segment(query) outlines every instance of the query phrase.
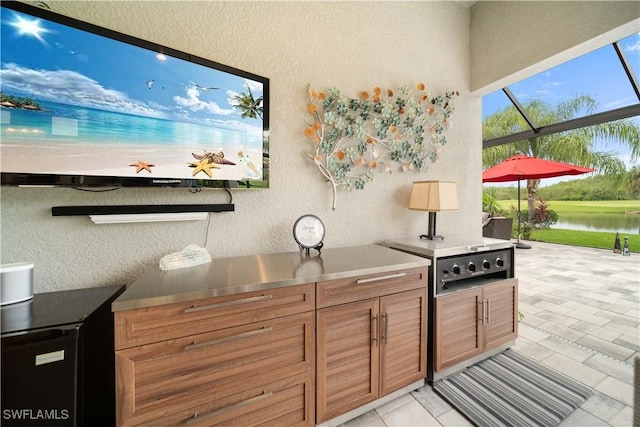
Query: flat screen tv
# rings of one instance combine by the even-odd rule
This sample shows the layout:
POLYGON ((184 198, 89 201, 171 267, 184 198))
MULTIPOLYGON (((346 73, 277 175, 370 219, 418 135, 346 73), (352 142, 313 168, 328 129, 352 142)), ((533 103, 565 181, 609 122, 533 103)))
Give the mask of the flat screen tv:
POLYGON ((102 186, 174 186, 216 188, 268 188, 269 138, 269 79, 261 76, 51 12, 45 9, 16 2, 3 2, 1 4, 0 101, 0 162, 1 182, 5 185, 102 186))

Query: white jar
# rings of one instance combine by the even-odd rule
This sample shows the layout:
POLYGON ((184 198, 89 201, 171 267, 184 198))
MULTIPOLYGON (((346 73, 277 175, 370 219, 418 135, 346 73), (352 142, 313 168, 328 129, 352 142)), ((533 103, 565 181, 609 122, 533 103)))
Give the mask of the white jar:
POLYGON ((33 297, 33 271, 34 263, 25 262, 13 263, 0 265, 0 305, 11 304, 28 300, 33 297))

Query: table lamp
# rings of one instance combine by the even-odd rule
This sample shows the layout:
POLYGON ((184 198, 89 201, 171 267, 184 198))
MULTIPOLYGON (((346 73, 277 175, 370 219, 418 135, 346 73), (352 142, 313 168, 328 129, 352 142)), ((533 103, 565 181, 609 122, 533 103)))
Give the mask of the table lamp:
POLYGON ((423 234, 419 237, 431 240, 442 240, 443 236, 436 235, 436 212, 454 210, 458 210, 457 186, 455 182, 431 180, 433 181, 418 181, 413 183, 409 206, 409 209, 416 210, 429 211, 428 224, 428 234, 423 234))

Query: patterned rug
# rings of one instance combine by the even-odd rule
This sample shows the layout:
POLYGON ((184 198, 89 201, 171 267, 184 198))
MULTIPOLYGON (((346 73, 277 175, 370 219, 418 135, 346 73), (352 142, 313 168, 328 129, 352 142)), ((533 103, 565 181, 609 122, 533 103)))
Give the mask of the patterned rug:
POLYGON ((432 388, 477 426, 536 426, 545 427, 556 426, 567 417, 594 393, 591 389, 513 350, 509 349, 449 377, 434 383, 432 388))

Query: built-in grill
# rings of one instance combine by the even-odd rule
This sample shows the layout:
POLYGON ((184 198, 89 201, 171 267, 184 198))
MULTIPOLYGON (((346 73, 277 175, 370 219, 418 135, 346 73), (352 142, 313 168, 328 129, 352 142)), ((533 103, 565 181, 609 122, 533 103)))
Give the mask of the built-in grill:
MULTIPOLYGON (((431 240, 421 239, 417 237, 399 240, 387 240, 381 243, 384 246, 430 259, 431 264, 429 268, 428 289, 429 304, 427 348, 428 360, 428 380, 433 381, 449 374, 450 372, 438 374, 434 369, 434 353, 435 349, 434 340, 436 316, 435 304, 436 298, 472 288, 486 285, 514 277, 514 246, 510 241, 485 238, 475 239, 459 236, 448 236, 442 240, 431 240)), ((468 361, 472 363, 489 355, 484 355, 468 361)))
POLYGON ((445 256, 433 256, 433 276, 434 292, 436 296, 479 285, 483 285, 491 281, 513 277, 513 248, 503 249, 489 249, 490 246, 482 246, 469 249, 474 252, 457 255, 445 256))

